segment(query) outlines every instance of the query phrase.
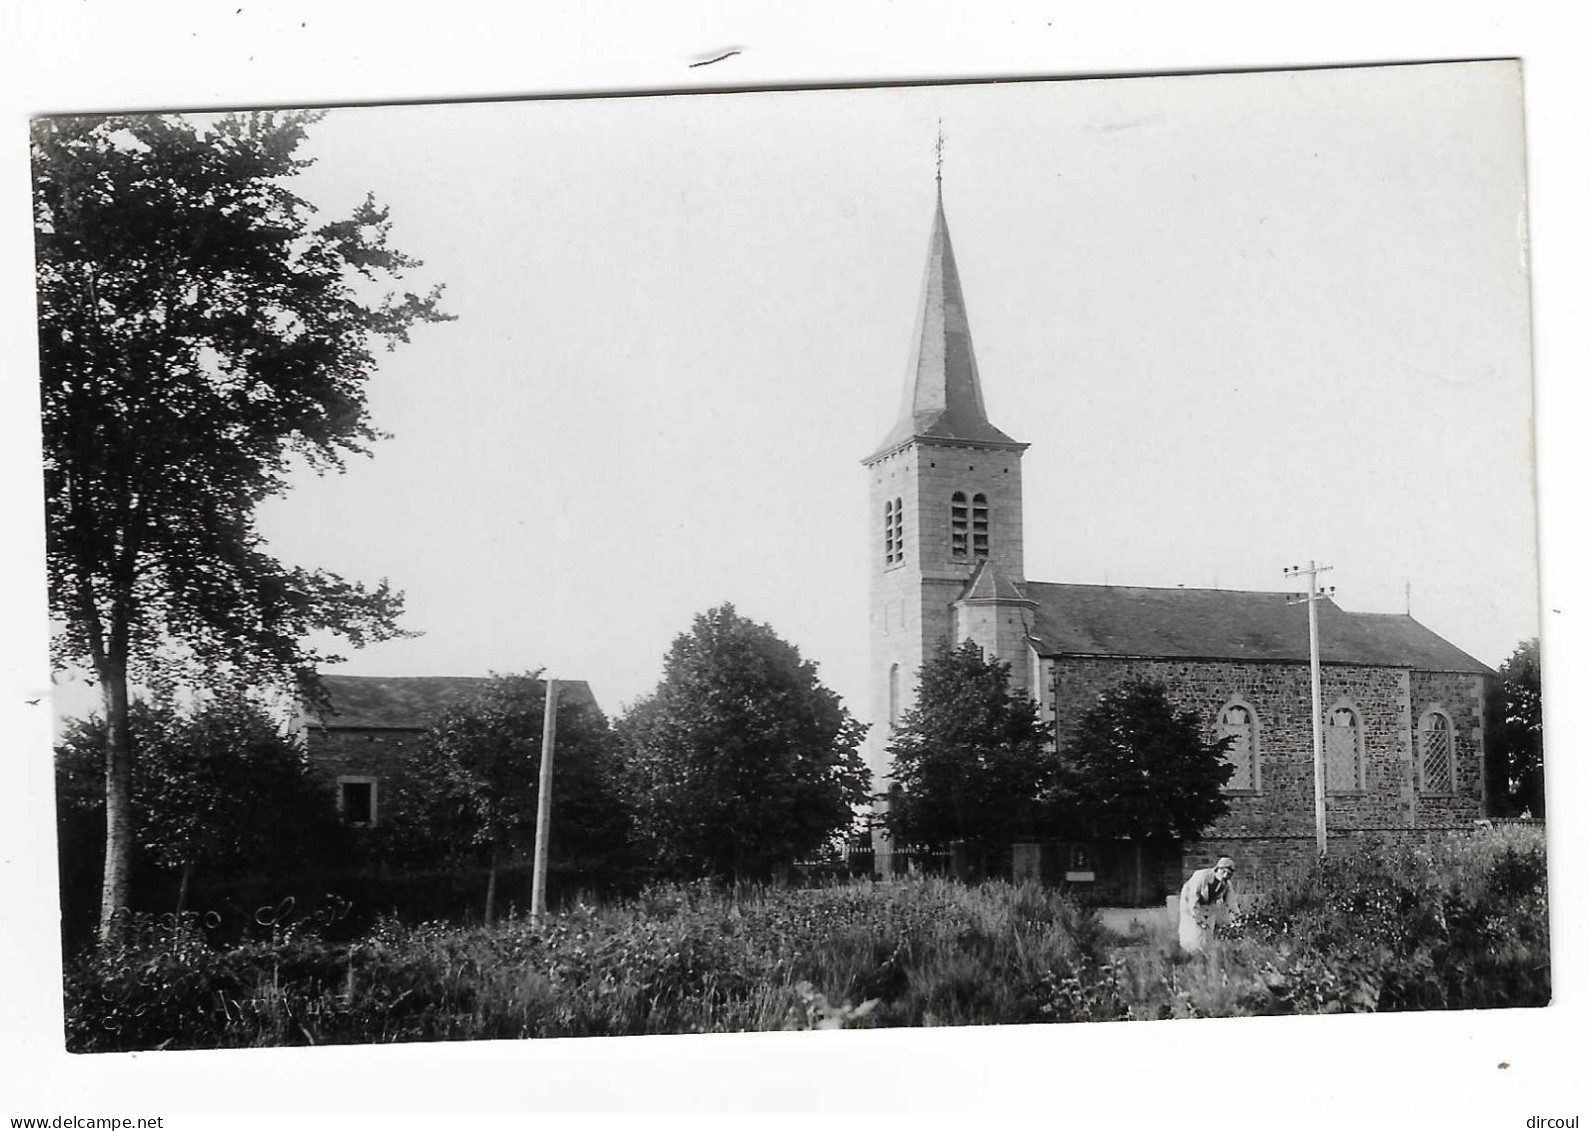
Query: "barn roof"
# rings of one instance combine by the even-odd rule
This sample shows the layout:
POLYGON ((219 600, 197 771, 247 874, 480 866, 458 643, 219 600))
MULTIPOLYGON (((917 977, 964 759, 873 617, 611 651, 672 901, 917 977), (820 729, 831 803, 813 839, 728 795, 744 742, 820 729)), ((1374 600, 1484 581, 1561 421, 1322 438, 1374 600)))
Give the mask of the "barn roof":
MULTIPOLYGON (((467 701, 485 689, 493 680, 489 677, 433 676, 411 677, 388 677, 324 675, 320 679, 329 700, 329 709, 313 712, 310 725, 333 729, 422 729, 436 712, 467 701)), ((559 702, 577 702, 597 707, 595 699, 586 681, 559 680, 559 702)))
MULTIPOLYGON (((1081 655, 1309 662, 1309 646, 1306 605, 1288 605, 1285 593, 1209 589, 1157 588, 1029 582, 1022 589, 1037 606, 1032 634, 1034 646, 1041 655, 1081 655)), ((1486 674, 1492 670, 1407 615, 1351 613, 1325 598, 1318 605, 1321 662, 1486 674)))

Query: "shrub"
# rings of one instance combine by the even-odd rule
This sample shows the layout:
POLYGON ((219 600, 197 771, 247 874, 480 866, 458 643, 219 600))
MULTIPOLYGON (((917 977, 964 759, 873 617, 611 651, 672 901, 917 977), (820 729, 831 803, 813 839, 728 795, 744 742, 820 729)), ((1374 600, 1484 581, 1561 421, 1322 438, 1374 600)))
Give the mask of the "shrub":
POLYGON ((117 1049, 156 1049, 178 1044, 184 1047, 211 1047, 210 1035, 219 1033, 213 1013, 218 1003, 238 993, 243 981, 233 959, 208 945, 198 916, 156 916, 128 914, 120 940, 106 945, 66 968, 65 979, 67 1048, 81 1052, 117 1049))
POLYGON ((1223 927, 1220 944, 1204 955, 1182 955, 1170 921, 1125 940, 1112 967, 1115 986, 1132 1018, 1159 1018, 1543 1005, 1550 998, 1544 842, 1537 830, 1508 829, 1477 835, 1455 835, 1435 844, 1401 847, 1376 846, 1359 854, 1330 857, 1277 889, 1223 927))
POLYGON ((1545 844, 1537 830, 1506 829, 1476 836, 1453 836, 1435 844, 1369 851, 1348 858, 1328 858, 1298 882, 1275 893, 1238 927, 1246 937, 1273 944, 1287 953, 1291 978, 1323 984, 1352 984, 1351 1001, 1364 1001, 1371 986, 1376 990, 1369 1008, 1384 1010, 1544 1005, 1550 998, 1545 844))
POLYGON ((997 884, 972 889, 937 880, 796 890, 672 885, 650 889, 633 903, 609 907, 578 906, 539 925, 518 917, 489 930, 383 919, 355 943, 326 942, 318 923, 296 924, 283 908, 260 916, 251 937, 225 942, 227 927, 185 918, 168 930, 145 923, 121 950, 100 952, 75 965, 67 983, 69 1047, 79 1050, 731 1031, 789 1028, 1017 1022, 1119 1015, 1110 998, 1075 989, 1093 985, 1104 962, 1103 937, 1092 917, 1048 891, 997 884))

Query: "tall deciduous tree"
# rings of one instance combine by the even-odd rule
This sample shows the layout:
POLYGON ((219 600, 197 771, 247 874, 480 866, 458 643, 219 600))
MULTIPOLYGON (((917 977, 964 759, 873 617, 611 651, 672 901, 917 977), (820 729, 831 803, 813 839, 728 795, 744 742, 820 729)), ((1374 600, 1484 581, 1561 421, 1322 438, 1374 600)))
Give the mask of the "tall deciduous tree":
POLYGON ((1053 822, 1053 804, 1059 766, 1051 745, 1052 727, 1040 720, 1035 702, 1010 690, 1008 665, 986 657, 973 642, 952 649, 942 644, 921 668, 915 706, 905 712, 889 746, 894 784, 887 821, 892 834, 908 842, 937 845, 959 840, 977 847, 983 854, 1047 832, 1053 822))
MULTIPOLYGON (((488 923, 495 918, 497 879, 503 863, 533 848, 538 802, 546 686, 537 673, 497 676, 471 699, 442 710, 428 725, 423 744, 409 764, 393 805, 393 837, 397 851, 410 862, 483 861, 489 870, 483 915, 488 923)), ((615 741, 605 717, 591 703, 572 700, 566 688, 558 699, 549 848, 550 866, 597 886, 625 864, 629 846, 630 817, 620 786, 615 741)))
POLYGON ((1505 807, 1511 816, 1527 811, 1537 818, 1545 815, 1545 796, 1539 638, 1534 638, 1520 643, 1499 668, 1500 680, 1496 682, 1488 712, 1492 719, 1490 740, 1498 745, 1495 754, 1507 796, 1505 807))
POLYGON ((1162 685, 1150 682, 1128 682, 1107 690, 1082 717, 1064 749, 1060 781, 1068 827, 1089 838, 1128 838, 1136 842, 1193 839, 1230 807, 1222 789, 1234 771, 1224 754, 1232 739, 1207 740, 1197 714, 1175 708, 1162 685))
POLYGON ((676 638, 666 658, 663 680, 651 696, 634 705, 619 723, 643 836, 661 865, 676 873, 759 879, 815 850, 853 822, 856 807, 867 801, 869 775, 857 750, 867 728, 849 715, 836 694, 818 682, 816 667, 767 625, 751 622, 726 604, 696 617, 691 631, 676 638))
POLYGON ((283 491, 295 460, 324 473, 379 438, 366 413, 364 386, 376 367, 373 342, 403 342, 414 323, 441 319, 436 294, 381 293, 416 264, 388 245, 388 213, 368 198, 349 218, 320 224, 289 182, 309 162, 296 155, 315 114, 224 116, 203 127, 174 115, 40 119, 32 133, 50 606, 66 628, 56 639, 58 663, 88 663, 102 691, 106 722, 106 857, 101 910, 102 930, 128 901, 128 861, 133 840, 128 685, 174 654, 252 685, 311 684, 318 655, 303 642, 313 630, 329 630, 356 645, 395 634, 401 598, 383 583, 371 590, 331 574, 283 565, 267 553, 253 522, 257 504, 283 491))

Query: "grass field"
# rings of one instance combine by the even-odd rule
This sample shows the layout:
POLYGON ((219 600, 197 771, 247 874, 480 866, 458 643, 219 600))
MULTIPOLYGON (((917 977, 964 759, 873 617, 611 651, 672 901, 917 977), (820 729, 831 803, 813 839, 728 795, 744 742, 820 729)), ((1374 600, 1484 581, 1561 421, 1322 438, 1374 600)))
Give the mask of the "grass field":
POLYGON ((487 929, 385 919, 363 938, 341 944, 323 940, 313 924, 275 915, 250 938, 222 944, 207 937, 204 915, 134 919, 125 944, 85 955, 69 965, 66 986, 67 1044, 76 1051, 708 1032, 872 1026, 1000 1024, 1409 1009, 1542 1005, 1550 1000, 1544 842, 1538 830, 1498 830, 1424 847, 1334 860, 1263 899, 1236 920, 1211 955, 1180 955, 1169 920, 1119 936, 1053 890, 996 883, 966 887, 943 879, 812 888, 723 889, 702 885, 660 887, 621 905, 576 907, 535 926, 521 916, 487 929))

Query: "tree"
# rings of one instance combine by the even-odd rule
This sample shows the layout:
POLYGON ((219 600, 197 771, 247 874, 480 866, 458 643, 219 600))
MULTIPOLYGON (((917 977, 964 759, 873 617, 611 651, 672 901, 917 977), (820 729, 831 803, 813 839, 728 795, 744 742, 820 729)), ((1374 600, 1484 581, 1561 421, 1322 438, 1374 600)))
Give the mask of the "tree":
POLYGON ((293 875, 320 859, 336 837, 338 825, 330 794, 310 777, 304 753, 259 704, 235 693, 223 693, 213 701, 183 714, 167 702, 149 707, 146 738, 135 743, 134 802, 139 843, 156 866, 180 874, 177 911, 184 909, 194 872, 201 867, 252 874, 293 875))
POLYGON ((1491 740, 1497 746, 1491 760, 1496 762, 1506 793, 1505 807, 1512 816, 1527 811, 1538 818, 1545 815, 1545 798, 1541 690, 1540 646, 1538 637, 1521 642, 1499 668, 1500 680, 1496 681, 1487 711, 1492 720, 1491 740))
MULTIPOLYGON (((134 701, 129 712, 130 735, 137 753, 133 776, 132 803, 138 831, 137 845, 151 865, 180 876, 176 910, 185 909, 194 875, 201 868, 219 876, 267 874, 282 880, 316 862, 335 843, 337 824, 328 793, 311 779, 302 751, 259 704, 233 693, 184 710, 169 698, 134 701)), ((92 772, 103 761, 106 721, 97 717, 69 725, 57 750, 58 795, 64 821, 104 823, 104 774, 92 772)))
POLYGON ((292 193, 288 182, 310 162, 295 155, 315 114, 223 116, 205 127, 167 115, 43 119, 34 125, 32 145, 49 587, 52 614, 66 626, 54 641, 57 664, 87 663, 101 690, 105 713, 106 848, 100 922, 128 903, 132 828, 128 685, 185 659, 195 671, 227 673, 241 684, 313 687, 315 664, 333 661, 304 645, 310 631, 325 630, 355 645, 395 635, 402 599, 383 582, 371 590, 325 572, 287 566, 268 556, 253 523, 257 504, 284 491, 294 466, 333 471, 379 437, 367 417, 363 386, 376 367, 371 341, 403 342, 414 323, 441 320, 437 294, 372 294, 418 265, 388 245, 388 213, 368 198, 349 218, 315 226, 312 207, 292 193))
POLYGON ((836 694, 818 682, 816 667, 768 626, 741 617, 727 603, 696 617, 691 631, 676 638, 666 658, 663 678, 653 694, 634 705, 618 723, 643 839, 663 867, 677 872, 740 878, 764 878, 813 851, 852 823, 856 807, 867 801, 869 775, 857 751, 867 728, 849 715, 836 694))
POLYGON ((1161 684, 1137 681, 1110 688, 1083 714, 1063 753, 1060 784, 1067 824, 1089 839, 1128 838, 1135 842, 1193 839, 1230 807, 1222 789, 1234 770, 1224 755, 1232 739, 1206 740, 1197 714, 1175 709, 1161 684))
POLYGON ((959 840, 977 847, 981 855, 1042 834, 1051 826, 1059 765, 1051 745, 1052 727, 1040 720, 1035 702, 1009 689, 1009 665, 985 657, 978 646, 969 641, 954 649, 942 644, 920 669, 916 705, 905 712, 889 746, 895 789, 886 821, 893 835, 909 842, 940 845, 959 840))
MULTIPOLYGON (((427 728, 422 748, 410 763, 394 804, 393 836, 399 854, 411 861, 483 861, 489 870, 483 918, 494 921, 498 873, 505 862, 534 846, 546 688, 538 673, 498 676, 471 699, 442 710, 427 728)), ((606 719, 591 704, 571 700, 565 692, 558 699, 548 866, 572 873, 587 883, 607 880, 627 855, 631 820, 620 788, 614 740, 606 719)))

